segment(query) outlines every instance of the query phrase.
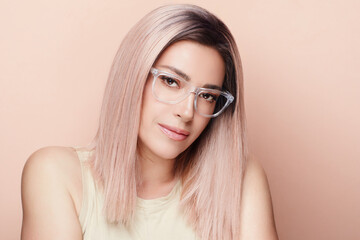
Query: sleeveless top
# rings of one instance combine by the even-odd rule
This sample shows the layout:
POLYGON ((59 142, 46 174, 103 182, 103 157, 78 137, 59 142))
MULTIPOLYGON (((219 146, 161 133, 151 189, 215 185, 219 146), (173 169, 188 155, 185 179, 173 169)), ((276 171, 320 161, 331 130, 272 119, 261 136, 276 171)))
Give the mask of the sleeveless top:
POLYGON ((79 220, 82 228, 83 240, 160 240, 165 239, 178 240, 182 239, 191 240, 199 240, 196 235, 194 230, 187 222, 178 209, 182 187, 180 179, 176 184, 168 195, 160 198, 146 200, 138 197, 134 223, 130 230, 121 224, 112 224, 108 223, 102 211, 103 205, 103 194, 98 190, 90 168, 87 163, 87 159, 94 152, 75 147, 78 156, 81 164, 83 192, 82 203, 79 215, 79 220))

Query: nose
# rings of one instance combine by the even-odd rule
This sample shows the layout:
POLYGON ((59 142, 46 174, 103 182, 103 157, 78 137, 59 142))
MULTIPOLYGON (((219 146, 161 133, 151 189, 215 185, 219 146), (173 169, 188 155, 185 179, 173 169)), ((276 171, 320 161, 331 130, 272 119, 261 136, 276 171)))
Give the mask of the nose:
POLYGON ((191 92, 185 99, 180 102, 176 104, 175 109, 175 114, 180 117, 185 122, 191 121, 193 119, 195 110, 194 107, 195 93, 193 92, 191 92))

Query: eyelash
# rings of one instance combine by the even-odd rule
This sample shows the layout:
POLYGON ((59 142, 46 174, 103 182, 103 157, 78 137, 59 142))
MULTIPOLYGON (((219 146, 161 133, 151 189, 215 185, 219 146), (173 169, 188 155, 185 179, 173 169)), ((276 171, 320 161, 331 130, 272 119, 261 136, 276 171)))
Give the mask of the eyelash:
POLYGON ((166 76, 161 76, 161 79, 167 86, 172 87, 171 84, 168 84, 168 81, 172 81, 176 83, 178 87, 179 85, 178 81, 177 81, 174 79, 170 77, 166 76))
POLYGON ((200 95, 204 96, 205 95, 210 95, 211 99, 210 101, 208 99, 204 98, 205 100, 209 101, 210 103, 215 102, 217 101, 217 97, 214 95, 207 93, 202 93, 198 96, 202 97, 200 95))
MULTIPOLYGON (((179 87, 179 82, 175 80, 175 79, 165 75, 161 75, 160 78, 165 84, 167 87, 174 88, 170 83, 169 85, 168 81, 172 81, 174 84, 175 82, 178 87, 179 87)), ((198 95, 203 98, 207 101, 211 103, 216 102, 218 97, 215 95, 208 93, 202 93, 198 95), (202 96, 204 96, 205 95, 210 95, 211 99, 212 100, 209 100, 202 96)))

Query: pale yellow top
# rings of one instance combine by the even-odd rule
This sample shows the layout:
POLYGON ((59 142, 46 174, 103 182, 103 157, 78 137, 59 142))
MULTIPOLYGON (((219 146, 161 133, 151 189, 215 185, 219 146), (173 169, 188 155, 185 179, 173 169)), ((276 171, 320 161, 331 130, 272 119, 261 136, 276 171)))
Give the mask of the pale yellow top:
POLYGON ((121 224, 108 224, 102 212, 103 202, 103 196, 98 192, 91 172, 86 162, 89 156, 92 152, 75 148, 80 159, 82 172, 83 192, 83 198, 79 218, 82 229, 83 236, 83 240, 144 240, 184 240, 198 240, 193 229, 187 223, 178 210, 181 190, 181 182, 179 181, 168 195, 163 197, 148 200, 137 198, 137 205, 135 217, 135 223, 131 229, 127 229, 121 224))

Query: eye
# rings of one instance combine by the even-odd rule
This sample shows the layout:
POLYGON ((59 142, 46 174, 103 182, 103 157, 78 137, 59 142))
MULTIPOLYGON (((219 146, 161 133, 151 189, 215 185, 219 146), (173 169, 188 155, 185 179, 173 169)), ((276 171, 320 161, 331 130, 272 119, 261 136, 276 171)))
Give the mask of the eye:
POLYGON ((213 94, 207 93, 202 93, 198 95, 200 96, 200 97, 211 103, 216 102, 218 98, 219 97, 213 94))
POLYGON ((171 77, 164 75, 163 75, 159 76, 159 77, 166 86, 170 87, 174 87, 178 86, 179 88, 179 84, 178 81, 171 77))

